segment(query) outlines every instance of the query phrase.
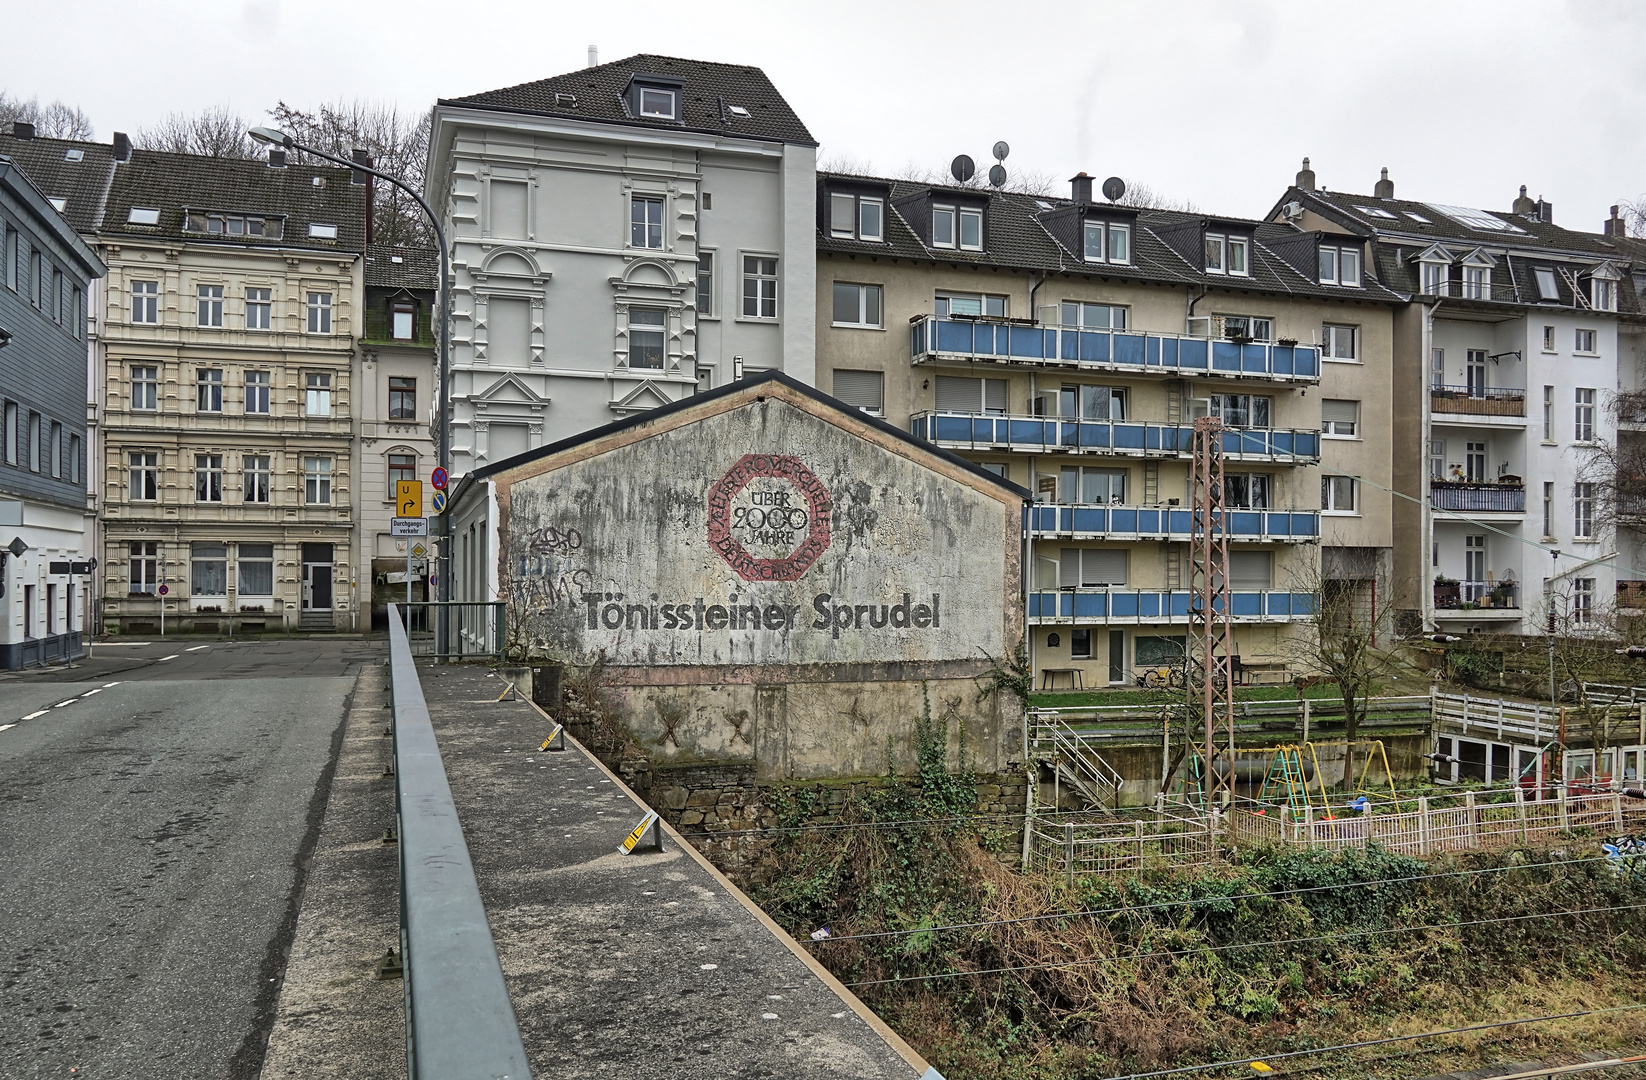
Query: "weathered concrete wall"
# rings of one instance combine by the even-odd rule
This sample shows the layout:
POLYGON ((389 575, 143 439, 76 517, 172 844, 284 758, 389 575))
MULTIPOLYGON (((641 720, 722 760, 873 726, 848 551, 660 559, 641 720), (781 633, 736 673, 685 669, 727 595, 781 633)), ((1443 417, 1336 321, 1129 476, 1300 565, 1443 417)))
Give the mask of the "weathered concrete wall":
POLYGON ((900 772, 915 768, 913 730, 929 699, 932 718, 948 727, 951 758, 958 763, 962 727, 969 757, 981 772, 1000 772, 1019 751, 1020 721, 1015 702, 979 698, 977 679, 1020 640, 1020 497, 993 479, 780 381, 763 380, 496 474, 502 596, 524 616, 525 632, 537 648, 575 664, 605 656, 625 724, 660 763, 751 763, 760 781, 885 774, 889 753, 900 772))

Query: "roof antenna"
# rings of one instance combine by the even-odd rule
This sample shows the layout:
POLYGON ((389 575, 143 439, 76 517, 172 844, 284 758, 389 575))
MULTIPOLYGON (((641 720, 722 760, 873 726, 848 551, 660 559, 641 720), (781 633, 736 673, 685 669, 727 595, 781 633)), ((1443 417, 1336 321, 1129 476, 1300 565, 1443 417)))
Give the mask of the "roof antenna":
POLYGON ((597 46, 592 44, 588 46, 587 55, 587 67, 592 68, 598 66, 599 62, 598 57, 598 50, 597 46))

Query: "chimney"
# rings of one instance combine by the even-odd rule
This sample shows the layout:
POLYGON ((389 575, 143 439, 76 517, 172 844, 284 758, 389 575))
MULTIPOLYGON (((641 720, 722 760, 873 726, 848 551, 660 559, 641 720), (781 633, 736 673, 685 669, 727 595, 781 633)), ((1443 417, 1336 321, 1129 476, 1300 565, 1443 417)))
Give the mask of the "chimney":
POLYGON ((586 67, 591 68, 598 66, 599 62, 598 57, 598 47, 592 44, 588 46, 586 67))
POLYGON ((1543 223, 1552 223, 1552 203, 1546 202, 1540 195, 1535 205, 1535 212, 1536 220, 1543 223))
POLYGON ((1394 195, 1394 183, 1389 179, 1388 168, 1384 167, 1381 171, 1381 177, 1374 187, 1374 197, 1381 199, 1392 199, 1394 195))
POLYGON ((127 134, 122 132, 114 132, 112 157, 115 164, 129 162, 131 158, 131 143, 127 134))
POLYGON ((1073 200, 1078 204, 1085 205, 1092 203, 1092 186, 1093 178, 1083 171, 1070 179, 1073 200))
POLYGON ((1295 186, 1303 190, 1311 191, 1316 190, 1316 179, 1314 171, 1310 167, 1310 160, 1306 156, 1302 161, 1302 169, 1296 174, 1295 186))
POLYGON ((1512 204, 1512 213, 1519 215, 1530 215, 1536 212, 1536 204, 1527 195, 1527 185, 1520 185, 1519 195, 1512 204))
POLYGON ((270 147, 268 150, 268 166, 271 168, 284 169, 287 165, 286 152, 284 148, 278 147, 270 147))
POLYGON ((34 124, 22 121, 14 121, 12 127, 12 134, 14 138, 20 141, 25 141, 32 140, 35 136, 35 128, 34 124))
POLYGON ((1610 207, 1611 218, 1603 224, 1602 234, 1607 237, 1621 238, 1627 235, 1624 221, 1619 216, 1619 205, 1614 205, 1610 207))

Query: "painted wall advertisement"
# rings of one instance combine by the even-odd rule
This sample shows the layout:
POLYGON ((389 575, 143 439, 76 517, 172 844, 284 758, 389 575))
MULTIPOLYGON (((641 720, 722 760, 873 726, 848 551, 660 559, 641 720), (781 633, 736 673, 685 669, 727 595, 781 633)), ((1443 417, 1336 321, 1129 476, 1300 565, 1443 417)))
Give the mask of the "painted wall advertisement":
POLYGON ((779 401, 769 400, 637 441, 511 484, 508 514, 508 589, 533 612, 531 634, 573 658, 604 650, 613 662, 659 664, 831 663, 902 660, 979 659, 985 649, 998 657, 1002 650, 1007 525, 1016 512, 999 499, 779 401))

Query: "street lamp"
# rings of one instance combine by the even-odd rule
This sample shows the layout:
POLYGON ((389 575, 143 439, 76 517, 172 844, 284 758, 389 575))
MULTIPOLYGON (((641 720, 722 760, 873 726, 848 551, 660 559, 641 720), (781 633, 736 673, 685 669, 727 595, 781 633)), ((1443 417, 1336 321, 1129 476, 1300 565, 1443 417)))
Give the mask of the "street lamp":
MULTIPOLYGON (((438 401, 439 417, 437 457, 440 468, 450 474, 449 393, 449 283, 451 274, 447 243, 439 218, 421 194, 397 178, 357 161, 346 159, 298 142, 290 135, 273 128, 253 127, 248 132, 250 137, 260 143, 301 151, 348 168, 361 170, 389 183, 410 195, 426 214, 437 237, 440 272, 439 296, 440 320, 438 367, 438 401)), ((450 593, 450 544, 439 544, 437 548, 438 598, 442 601, 448 600, 450 593)), ((439 514, 441 537, 449 531, 446 514, 439 514)))

